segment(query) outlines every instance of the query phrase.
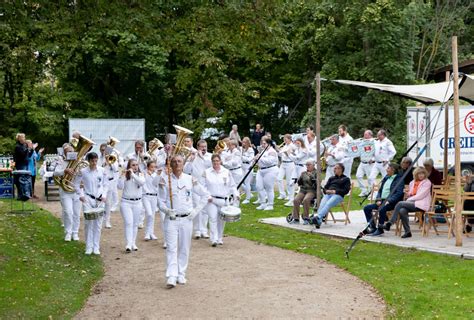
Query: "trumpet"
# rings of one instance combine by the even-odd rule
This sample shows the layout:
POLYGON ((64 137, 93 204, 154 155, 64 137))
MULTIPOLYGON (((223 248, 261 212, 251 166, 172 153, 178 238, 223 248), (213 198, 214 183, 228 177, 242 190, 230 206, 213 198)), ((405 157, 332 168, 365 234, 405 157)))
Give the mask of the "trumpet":
POLYGON ((109 136, 109 140, 107 141, 107 145, 111 148, 113 149, 111 153, 107 155, 106 156, 106 162, 108 165, 112 165, 116 162, 117 162, 120 155, 120 152, 114 147, 121 141, 116 138, 112 136, 109 136))

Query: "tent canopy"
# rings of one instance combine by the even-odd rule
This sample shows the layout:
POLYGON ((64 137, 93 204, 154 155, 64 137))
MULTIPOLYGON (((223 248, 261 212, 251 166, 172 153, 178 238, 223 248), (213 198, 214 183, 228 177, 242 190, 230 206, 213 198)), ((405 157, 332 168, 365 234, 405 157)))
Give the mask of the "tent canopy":
MULTIPOLYGON (((376 83, 345 80, 332 80, 337 83, 358 86, 388 92, 427 104, 431 104, 440 102, 443 103, 450 100, 453 96, 453 86, 450 81, 432 84, 412 85, 402 85, 382 84, 376 83)), ((459 94, 460 98, 474 104, 474 75, 464 75, 459 80, 459 94)))

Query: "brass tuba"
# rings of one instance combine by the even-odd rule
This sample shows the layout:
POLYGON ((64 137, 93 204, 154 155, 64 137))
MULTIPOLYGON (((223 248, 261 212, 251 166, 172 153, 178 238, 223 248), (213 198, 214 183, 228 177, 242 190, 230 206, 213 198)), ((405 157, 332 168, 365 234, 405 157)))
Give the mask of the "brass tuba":
POLYGON ((215 154, 219 154, 227 148, 227 146, 224 140, 218 140, 218 141, 215 148, 213 153, 215 154))
POLYGON ((113 150, 110 154, 106 155, 106 161, 108 165, 112 165, 117 161, 120 154, 120 152, 119 151, 115 149, 116 144, 117 144, 121 141, 116 138, 112 136, 109 136, 109 140, 107 141, 107 145, 112 148, 113 148, 113 150))
POLYGON ((191 153, 191 149, 185 146, 184 145, 184 141, 186 137, 190 134, 194 134, 192 133, 194 132, 188 129, 177 125, 173 125, 176 131, 177 135, 176 143, 171 154, 171 157, 177 155, 181 155, 186 161, 188 157, 189 157, 191 153))
POLYGON ((75 172, 72 174, 68 174, 66 173, 62 176, 55 176, 54 179, 55 183, 61 187, 64 191, 69 192, 75 192, 74 184, 74 180, 79 170, 88 166, 90 164, 86 161, 82 159, 86 154, 92 147, 95 143, 91 140, 81 135, 77 140, 76 148, 75 146, 73 151, 77 152, 77 156, 76 160, 69 161, 66 169, 71 169, 75 172))

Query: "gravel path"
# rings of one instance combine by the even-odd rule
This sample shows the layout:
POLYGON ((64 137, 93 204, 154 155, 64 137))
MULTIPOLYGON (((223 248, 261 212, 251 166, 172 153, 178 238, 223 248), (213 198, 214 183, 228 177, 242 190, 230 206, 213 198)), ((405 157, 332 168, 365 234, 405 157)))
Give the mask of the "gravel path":
MULTIPOLYGON (((226 237, 222 247, 212 248, 206 240, 193 240, 187 277, 188 283, 170 290, 165 287, 165 250, 161 248, 161 233, 157 222, 158 241, 143 242, 143 230, 139 230, 139 251, 125 255, 121 214, 115 213, 112 217, 113 229, 103 229, 101 251, 105 266, 105 276, 94 288, 84 307, 75 318, 80 319, 161 319, 165 318, 182 319, 186 318, 215 319, 243 318, 260 319, 290 318, 319 319, 361 318, 370 319, 384 317, 385 304, 378 294, 368 285, 344 271, 315 257, 273 247, 262 245, 240 238, 226 237)), ((39 205, 59 216, 60 202, 47 202, 39 200, 39 205)))

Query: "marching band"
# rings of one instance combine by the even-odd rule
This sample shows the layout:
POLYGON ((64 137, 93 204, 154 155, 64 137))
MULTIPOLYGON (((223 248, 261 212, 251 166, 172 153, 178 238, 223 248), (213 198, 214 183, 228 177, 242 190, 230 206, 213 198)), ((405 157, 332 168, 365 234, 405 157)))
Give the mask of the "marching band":
MULTIPOLYGON (((284 134, 282 145, 276 147, 269 136, 262 135, 259 145, 253 144, 248 136, 240 140, 225 138, 219 140, 213 153, 208 152, 207 141, 198 140, 195 148, 189 130, 175 125, 177 137, 174 141, 169 134, 164 145, 157 137, 148 143, 148 151, 145 141, 135 140, 134 152, 123 157, 116 147, 121 142, 113 137, 99 147, 100 155, 89 151, 94 143, 75 131, 70 143, 64 143, 54 171, 55 180, 60 186, 60 195, 64 227, 65 241, 79 240, 79 230, 81 202, 85 219, 86 254, 100 254, 100 241, 102 222, 106 228, 112 228, 110 216, 120 207, 123 223, 126 254, 138 250, 137 241, 138 229, 144 228, 144 241, 157 240, 155 229, 155 215, 159 213, 162 237, 167 259, 166 282, 169 289, 186 282, 186 272, 192 239, 209 238, 211 248, 223 245, 225 223, 240 220, 240 203, 247 205, 253 196, 252 191, 257 191, 256 210, 274 211, 275 183, 279 192, 278 199, 285 200, 285 206, 305 204, 304 219, 309 221, 308 214, 309 202, 304 200, 307 192, 306 186, 311 184, 317 157, 321 157, 322 166, 326 165, 326 180, 334 176, 336 167, 350 179, 350 170, 355 157, 361 157, 356 176, 363 196, 368 194, 378 174, 385 175, 387 165, 397 152, 383 130, 379 130, 375 140, 370 130, 365 131, 363 138, 354 140, 349 134, 346 127, 341 125, 338 133, 321 141, 320 156, 316 151, 316 137, 310 127, 305 135, 284 134), (368 179, 368 186, 364 182, 364 177, 368 179), (252 190, 254 178, 256 190, 252 190)), ((299 211, 294 209, 293 220, 298 220, 299 211)))

